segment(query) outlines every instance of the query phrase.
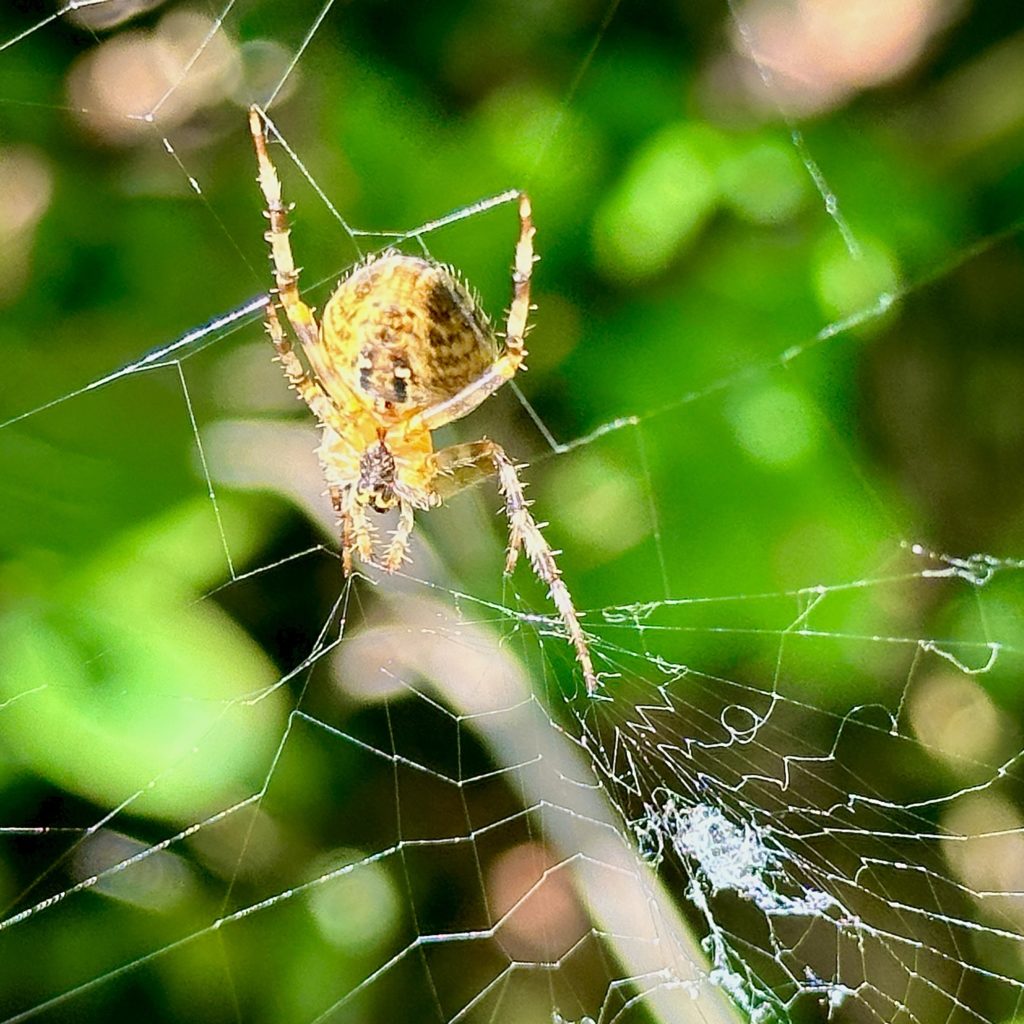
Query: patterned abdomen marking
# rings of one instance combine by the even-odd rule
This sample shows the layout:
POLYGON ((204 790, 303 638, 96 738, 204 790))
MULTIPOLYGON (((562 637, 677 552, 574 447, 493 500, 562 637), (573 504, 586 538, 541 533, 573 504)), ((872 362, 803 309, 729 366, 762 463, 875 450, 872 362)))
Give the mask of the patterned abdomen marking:
MULTIPOLYGON (((467 287, 448 268, 425 260, 390 252, 358 267, 339 284, 324 310, 322 339, 329 366, 348 388, 372 401, 410 408, 424 408, 447 399, 483 374, 496 358, 497 345, 491 325, 467 287)), ((330 391, 330 380, 323 381, 330 391)))

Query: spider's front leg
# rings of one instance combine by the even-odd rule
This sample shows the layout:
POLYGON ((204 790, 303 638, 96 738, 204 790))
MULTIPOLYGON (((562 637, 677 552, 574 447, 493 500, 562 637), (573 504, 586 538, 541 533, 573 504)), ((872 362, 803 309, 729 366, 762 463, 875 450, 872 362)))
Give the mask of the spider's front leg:
POLYGON ((318 326, 311 310, 301 299, 298 288, 299 271, 295 264, 289 239, 290 231, 287 208, 283 200, 280 180, 268 153, 264 124, 265 115, 254 105, 249 110, 249 125, 258 162, 258 182, 266 204, 265 214, 269 221, 269 229, 264 236, 269 245, 278 295, 287 317, 314 369, 318 370, 315 360, 318 352, 318 326))
POLYGON ((544 538, 539 525, 533 518, 514 464, 501 447, 492 441, 486 439, 476 442, 454 445, 436 452, 434 456, 435 475, 432 484, 434 490, 443 499, 487 476, 497 473, 500 490, 505 499, 505 509, 509 522, 510 537, 505 573, 513 572, 520 548, 524 549, 535 573, 549 587, 549 594, 557 609, 574 647, 583 673, 588 695, 595 696, 599 685, 587 643, 574 604, 557 565, 554 552, 544 538))

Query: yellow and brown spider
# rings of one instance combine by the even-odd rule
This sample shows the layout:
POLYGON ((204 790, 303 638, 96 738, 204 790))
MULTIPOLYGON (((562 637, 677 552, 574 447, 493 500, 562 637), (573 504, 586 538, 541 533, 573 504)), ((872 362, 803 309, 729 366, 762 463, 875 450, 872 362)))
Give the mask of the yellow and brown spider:
POLYGON ((550 548, 529 510, 515 464, 498 444, 488 439, 433 450, 431 432, 470 413, 523 367, 525 330, 529 311, 534 232, 528 195, 519 193, 520 232, 513 267, 513 297, 506 321, 502 352, 488 318, 467 286, 451 268, 389 249, 358 264, 338 285, 328 301, 320 324, 300 296, 296 268, 289 241, 290 228, 278 175, 268 155, 263 115, 253 106, 249 120, 270 227, 265 236, 270 247, 278 300, 313 372, 307 373, 283 330, 273 302, 268 303, 266 328, 289 381, 320 422, 322 438, 318 453, 340 527, 344 572, 351 573, 353 550, 365 562, 376 565, 374 530, 367 512, 398 509, 398 523, 380 566, 390 573, 398 570, 407 557, 415 510, 433 508, 458 491, 496 472, 511 530, 505 572, 512 573, 522 547, 538 577, 546 584, 581 664, 588 695, 594 695, 599 685, 579 618, 550 548))

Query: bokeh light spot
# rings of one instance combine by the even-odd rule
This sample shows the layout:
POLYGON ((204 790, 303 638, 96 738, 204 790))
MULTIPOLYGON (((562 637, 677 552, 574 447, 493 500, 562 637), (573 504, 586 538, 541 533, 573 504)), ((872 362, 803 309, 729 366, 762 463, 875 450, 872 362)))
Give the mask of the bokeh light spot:
POLYGON ((671 126, 658 133, 639 149, 625 173, 598 209, 593 226, 592 239, 595 261, 605 277, 627 282, 653 275, 664 269, 695 235, 714 208, 719 196, 715 166, 708 157, 713 131, 701 125, 679 124, 671 126))
POLYGON ((797 391, 776 384, 743 395, 728 407, 728 415, 737 440, 741 446, 755 461, 772 468, 787 468, 803 460, 817 448, 818 432, 813 412, 806 398, 797 391))
MULTIPOLYGON (((860 254, 855 258, 834 234, 830 233, 817 251, 813 273, 813 280, 818 301, 823 311, 830 317, 844 317, 878 306, 880 297, 898 292, 899 286, 899 268, 894 256, 882 243, 860 240, 860 254)), ((876 317, 872 322, 876 327, 879 321, 876 317)))
POLYGON ((381 946, 392 934, 398 922, 400 902, 394 883, 382 865, 363 863, 366 853, 354 850, 337 851, 330 864, 319 864, 316 869, 318 878, 346 864, 359 864, 358 870, 339 874, 312 888, 309 894, 309 906, 318 927, 325 938, 337 948, 364 955, 381 946))
POLYGON ((807 191, 807 177, 792 148, 784 146, 779 141, 758 141, 723 161, 720 174, 723 201, 739 216, 751 222, 769 224, 782 222, 793 216, 803 204, 807 191))

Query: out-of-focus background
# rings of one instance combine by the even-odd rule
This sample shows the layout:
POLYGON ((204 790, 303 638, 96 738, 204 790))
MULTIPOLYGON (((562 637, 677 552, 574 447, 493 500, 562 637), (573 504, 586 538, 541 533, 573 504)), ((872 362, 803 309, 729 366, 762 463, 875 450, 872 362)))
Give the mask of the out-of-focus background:
MULTIPOLYGON (((108 0, 64 5, 22 2, 0 11, 0 494, 0 1019, 182 1021, 684 1020, 634 997, 645 986, 600 922, 574 854, 589 842, 542 819, 552 798, 524 765, 596 763, 612 833, 670 791, 723 788, 776 817, 838 804, 857 792, 883 801, 861 847, 828 817, 814 819, 831 843, 809 856, 863 914, 879 902, 907 907, 885 955, 832 953, 833 988, 823 1003, 814 952, 735 913, 722 930, 763 952, 757 970, 796 1019, 871 1020, 1011 1020, 1024 967, 1024 815, 1019 784, 1024 533, 1024 10, 968 0, 735 0, 713 4, 601 2, 226 3, 108 0), (515 186, 533 197, 538 251, 528 373, 439 440, 498 439, 519 461, 588 630, 609 701, 587 704, 543 590, 525 566, 503 579, 505 524, 487 484, 420 518, 406 578, 343 586, 308 413, 285 387, 256 311, 216 325, 271 284, 245 108, 267 104, 306 299, 317 308, 359 256, 457 210, 451 223, 402 244, 460 268, 500 321, 517 227, 514 206, 469 207, 515 186), (613 752, 649 703, 666 707, 656 729, 672 753, 623 768, 613 752), (802 756, 819 760, 770 796, 745 783, 802 756), (480 724, 523 702, 545 711, 515 732, 480 724), (864 870, 905 856, 921 866, 911 879, 864 870), (911 983, 915 955, 931 982, 911 983)), ((662 894, 704 935, 710 925, 684 898, 685 856, 662 894)))

